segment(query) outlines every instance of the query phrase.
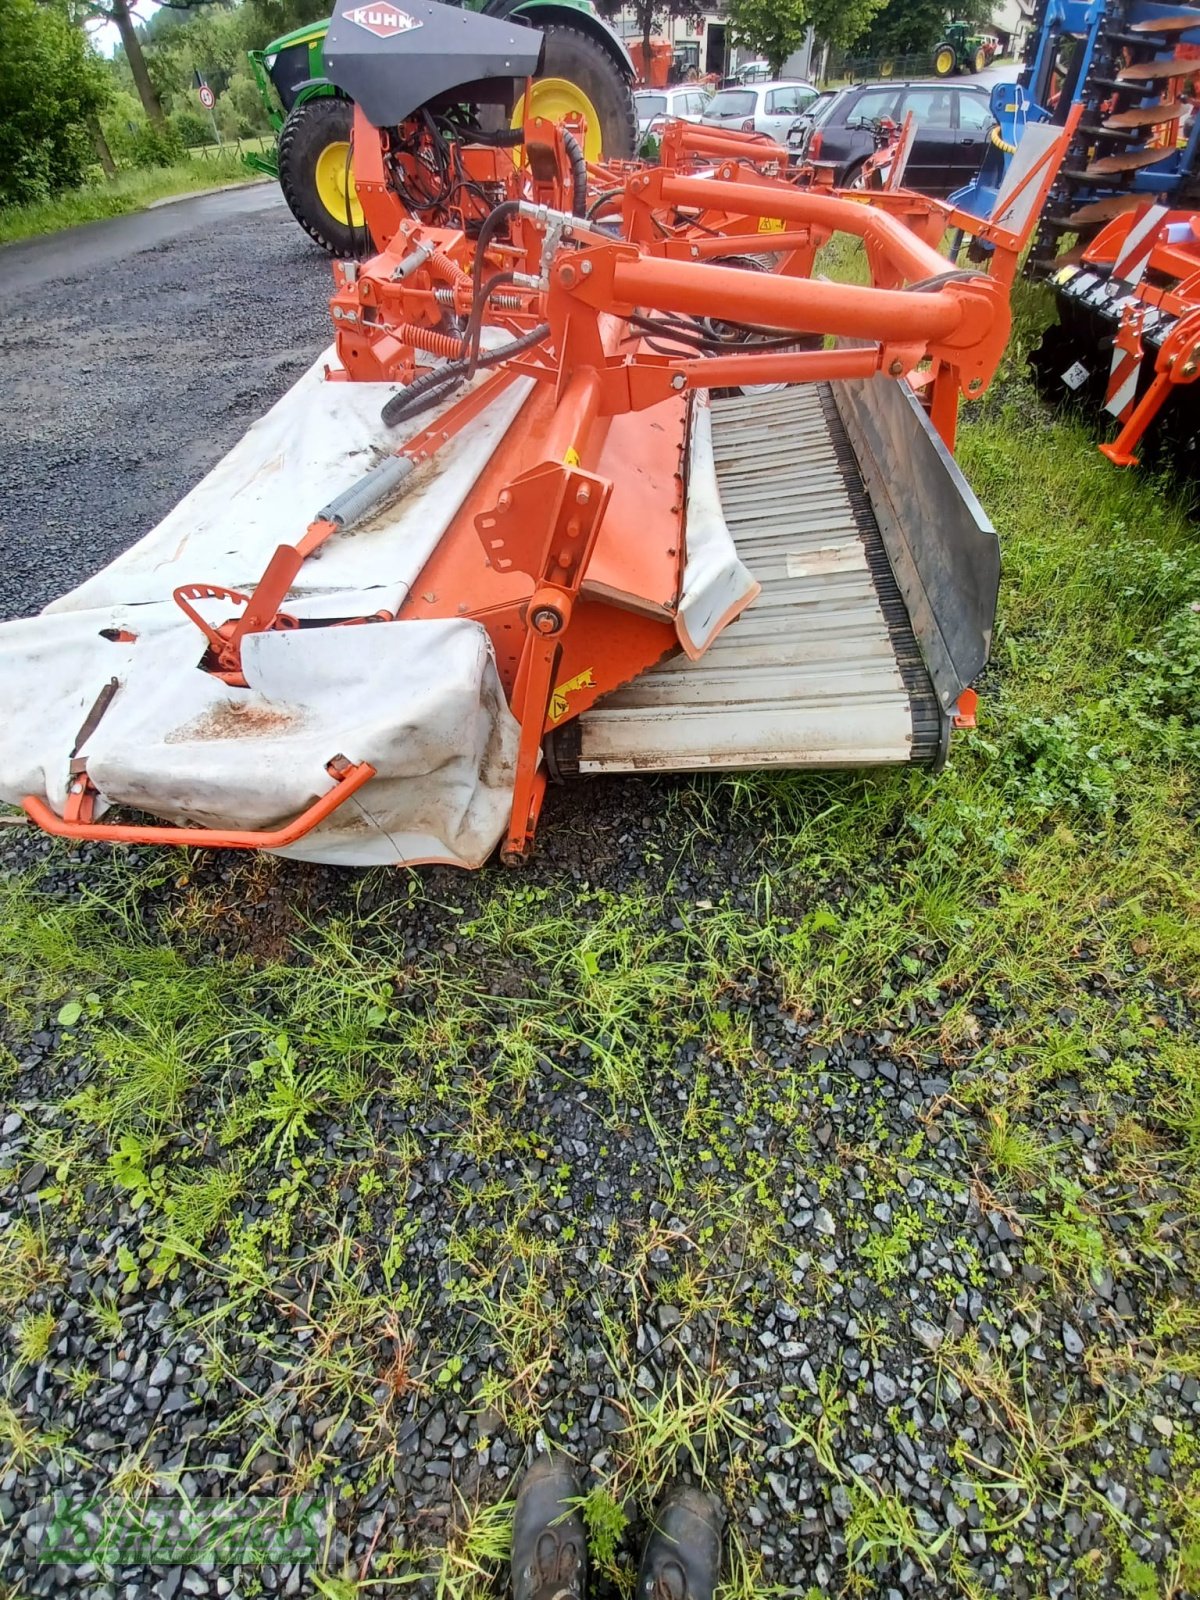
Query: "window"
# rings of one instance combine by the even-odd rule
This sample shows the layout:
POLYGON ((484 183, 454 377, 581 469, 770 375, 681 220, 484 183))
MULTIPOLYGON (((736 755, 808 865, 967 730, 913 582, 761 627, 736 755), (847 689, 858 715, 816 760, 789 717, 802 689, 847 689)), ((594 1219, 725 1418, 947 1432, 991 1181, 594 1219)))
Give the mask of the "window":
POLYGON ((757 94, 752 90, 725 90, 717 93, 710 102, 708 108, 708 116, 716 118, 747 118, 755 115, 757 107, 757 94))
POLYGON ((901 117, 911 111, 918 125, 918 133, 931 129, 949 129, 952 125, 952 104, 950 91, 938 87, 908 91, 904 96, 900 113, 901 117))
POLYGON ((789 86, 770 91, 767 97, 767 113, 772 114, 786 114, 797 115, 802 108, 798 86, 789 86))
POLYGON ((871 90, 861 95, 855 103, 848 109, 847 122, 871 122, 890 114, 896 97, 894 89, 871 90))
POLYGON ((959 122, 960 129, 978 133, 986 132, 995 121, 988 100, 982 96, 970 94, 960 94, 958 98, 959 122))
POLYGON ((639 93, 635 95, 635 106, 639 118, 647 119, 666 114, 668 109, 667 98, 663 95, 639 93))
POLYGON ((691 115, 698 115, 705 109, 706 97, 701 91, 689 91, 684 97, 684 114, 691 115))

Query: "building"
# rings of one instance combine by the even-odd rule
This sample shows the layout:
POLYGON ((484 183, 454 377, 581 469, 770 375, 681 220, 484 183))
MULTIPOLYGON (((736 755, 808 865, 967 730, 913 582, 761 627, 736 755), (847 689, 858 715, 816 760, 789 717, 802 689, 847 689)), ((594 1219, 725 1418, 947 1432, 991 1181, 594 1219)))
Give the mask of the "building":
MULTIPOLYGON (((740 67, 756 59, 755 51, 731 43, 727 22, 719 7, 704 13, 699 22, 694 18, 666 17, 661 19, 663 26, 654 28, 654 37, 665 37, 674 47, 677 60, 685 70, 693 65, 702 76, 728 77, 740 67)), ((781 74, 786 77, 808 78, 819 54, 811 28, 804 47, 789 58, 781 74)), ((632 9, 625 6, 617 15, 614 25, 624 39, 632 40, 641 38, 641 27, 632 9)))

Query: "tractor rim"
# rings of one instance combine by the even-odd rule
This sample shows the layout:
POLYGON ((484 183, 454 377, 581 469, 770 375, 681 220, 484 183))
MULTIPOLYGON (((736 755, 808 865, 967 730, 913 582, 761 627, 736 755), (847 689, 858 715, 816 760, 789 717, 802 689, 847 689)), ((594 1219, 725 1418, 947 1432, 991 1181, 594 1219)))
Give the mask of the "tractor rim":
POLYGON ((942 75, 948 75, 953 68, 954 62, 953 52, 948 47, 937 52, 935 60, 935 70, 942 75))
POLYGON ((332 141, 321 151, 316 161, 315 180, 318 198, 331 217, 340 223, 362 228, 365 216, 355 186, 349 142, 343 141, 332 141))
MULTIPOLYGON (((578 119, 582 118, 586 125, 584 152, 587 161, 600 160, 602 145, 602 132, 599 115, 589 97, 579 85, 563 78, 549 77, 536 80, 532 88, 530 113, 557 123, 565 123, 569 130, 577 131, 578 119)), ((525 98, 523 94, 513 112, 511 127, 522 127, 525 119, 525 98)))

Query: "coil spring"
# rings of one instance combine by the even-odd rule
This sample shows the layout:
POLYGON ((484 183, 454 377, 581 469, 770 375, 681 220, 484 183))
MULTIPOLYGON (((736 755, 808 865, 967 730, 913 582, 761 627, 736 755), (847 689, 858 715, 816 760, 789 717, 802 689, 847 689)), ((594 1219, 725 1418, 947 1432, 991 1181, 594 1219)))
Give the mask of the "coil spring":
POLYGON ((428 259, 428 266, 433 273, 451 285, 462 285, 471 283, 470 276, 450 258, 441 251, 434 248, 428 259))
POLYGON ((393 330, 396 337, 418 349, 449 359, 455 359, 462 355, 463 343, 461 336, 442 332, 427 327, 400 322, 393 330))
MULTIPOLYGON (((489 297, 489 305, 496 309, 514 311, 523 309, 523 304, 519 295, 496 292, 489 297)), ((435 286, 433 293, 438 303, 452 308, 455 303, 454 290, 435 286)))

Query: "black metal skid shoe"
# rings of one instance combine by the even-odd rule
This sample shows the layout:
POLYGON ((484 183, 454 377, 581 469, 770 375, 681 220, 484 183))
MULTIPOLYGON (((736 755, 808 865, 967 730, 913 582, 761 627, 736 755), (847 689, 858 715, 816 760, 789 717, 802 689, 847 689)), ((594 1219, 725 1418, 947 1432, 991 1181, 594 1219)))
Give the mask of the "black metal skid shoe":
POLYGON ((514 1600, 583 1600, 586 1587, 586 1538, 582 1518, 573 1504, 579 1494, 578 1480, 565 1457, 552 1453, 539 1456, 527 1470, 517 1493, 512 1540, 512 1583, 514 1600))
POLYGON ((718 1498, 681 1483, 670 1488, 654 1516, 642 1555, 635 1600, 713 1600, 720 1570, 722 1513, 718 1498))

